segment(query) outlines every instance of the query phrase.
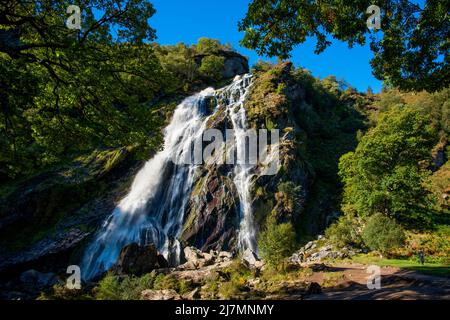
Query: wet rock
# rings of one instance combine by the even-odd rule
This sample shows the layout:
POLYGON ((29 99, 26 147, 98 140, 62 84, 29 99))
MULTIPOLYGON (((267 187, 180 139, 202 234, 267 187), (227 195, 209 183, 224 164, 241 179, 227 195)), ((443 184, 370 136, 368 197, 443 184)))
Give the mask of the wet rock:
POLYGON ((38 271, 32 269, 24 272, 20 275, 20 280, 24 285, 28 287, 35 288, 50 287, 60 282, 61 281, 56 274, 52 273, 42 273, 38 271))
POLYGON ((165 258, 160 254, 158 252, 155 246, 152 244, 144 246, 140 246, 136 243, 132 243, 122 248, 116 265, 112 268, 114 272, 119 273, 129 274, 133 274, 139 276, 143 274, 148 273, 154 269, 167 268, 168 264, 165 258))
POLYGON ((144 300, 179 300, 182 298, 176 291, 172 289, 156 290, 155 290, 148 289, 141 292, 141 298, 144 300))
POLYGON ((182 232, 180 237, 181 241, 201 249, 202 251, 217 250, 231 250, 235 247, 236 231, 238 229, 239 221, 238 211, 239 199, 236 188, 230 177, 223 174, 226 170, 225 166, 215 167, 211 167, 207 166, 206 171, 203 176, 199 177, 194 184, 193 190, 189 201, 182 232))
POLYGON ((260 260, 256 254, 251 249, 247 248, 243 253, 242 257, 242 261, 247 267, 252 268, 257 268, 257 264, 259 266, 261 265, 257 263, 261 261, 260 260))
POLYGON ((124 148, 97 150, 92 155, 77 159, 72 162, 49 170, 15 184, 11 193, 0 196, 0 232, 5 239, 15 241, 16 229, 22 230, 23 225, 31 226, 28 233, 30 239, 36 238, 36 241, 31 241, 16 251, 12 251, 4 247, 0 247, 0 270, 9 269, 30 262, 37 262, 45 268, 55 267, 55 259, 60 260, 63 265, 67 265, 65 260, 69 251, 79 247, 82 243, 111 212, 114 208, 118 198, 125 192, 138 165, 134 157, 133 151, 124 148), (49 230, 43 237, 33 237, 38 231, 49 230))

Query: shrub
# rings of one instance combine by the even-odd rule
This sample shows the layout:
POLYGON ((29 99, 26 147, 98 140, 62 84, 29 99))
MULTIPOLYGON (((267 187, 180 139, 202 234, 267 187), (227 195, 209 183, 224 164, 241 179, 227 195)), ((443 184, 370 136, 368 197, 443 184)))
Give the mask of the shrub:
POLYGON ((361 246, 362 242, 361 236, 358 231, 359 227, 356 218, 349 215, 344 215, 339 218, 335 223, 331 224, 325 232, 326 237, 331 243, 337 247, 341 248, 345 246, 350 246, 357 247, 361 246))
POLYGON ((246 284, 248 279, 256 277, 256 272, 250 269, 243 264, 241 260, 238 259, 233 261, 230 265, 221 272, 221 276, 215 280, 218 284, 217 289, 217 294, 219 298, 224 299, 236 299, 245 294, 246 290, 246 284), (221 282, 221 279, 226 280, 221 282))
POLYGON ((112 274, 108 274, 99 282, 99 286, 96 289, 96 299, 101 300, 120 300, 122 296, 121 295, 121 287, 118 278, 112 274))
POLYGON ((261 233, 258 242, 261 256, 271 267, 279 268, 284 260, 286 258, 292 254, 295 250, 296 245, 294 228, 291 223, 276 224, 272 222, 267 224, 267 229, 261 233))
POLYGON ((416 257, 418 250, 422 250, 425 256, 427 261, 431 261, 445 263, 450 260, 450 226, 446 225, 439 225, 431 232, 421 233, 407 232, 406 244, 399 253, 404 256, 409 257, 416 257))
POLYGON ((372 250, 376 250, 383 254, 387 253, 393 249, 397 248, 403 245, 405 241, 405 233, 402 227, 394 220, 385 216, 381 213, 377 213, 370 217, 362 233, 362 237, 366 245, 372 250))
POLYGON ((95 298, 99 300, 136 300, 140 299, 141 292, 144 290, 153 288, 156 279, 153 274, 147 274, 140 277, 128 276, 116 276, 110 273, 108 273, 99 283, 98 287, 95 288, 95 298))
POLYGON ((70 289, 64 284, 55 284, 49 292, 41 292, 37 300, 92 300, 93 298, 86 290, 70 289))
POLYGON ((278 185, 278 191, 275 196, 278 202, 281 202, 283 205, 283 209, 288 212, 292 213, 296 212, 297 213, 301 212, 302 206, 302 194, 301 185, 297 185, 290 181, 286 181, 288 182, 283 182, 278 185))
POLYGON ((218 292, 219 298, 228 300, 229 299, 236 299, 239 295, 241 292, 242 286, 235 282, 231 281, 226 281, 228 282, 221 283, 219 287, 218 288, 218 292))
POLYGON ((273 64, 267 61, 259 60, 258 60, 255 65, 252 66, 252 73, 256 73, 261 72, 259 73, 268 72, 273 66, 273 64))
POLYGON ((181 294, 185 294, 191 290, 191 288, 188 282, 184 280, 180 280, 175 277, 174 276, 169 274, 169 275, 160 274, 155 278, 153 288, 157 290, 170 289, 174 289, 177 293, 181 294))

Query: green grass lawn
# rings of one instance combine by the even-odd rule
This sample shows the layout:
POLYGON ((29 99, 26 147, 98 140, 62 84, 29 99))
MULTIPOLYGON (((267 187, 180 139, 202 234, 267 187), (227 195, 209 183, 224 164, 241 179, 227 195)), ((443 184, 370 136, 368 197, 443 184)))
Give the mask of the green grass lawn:
POLYGON ((350 260, 353 262, 367 264, 373 264, 381 266, 390 266, 397 267, 403 269, 416 271, 425 274, 439 276, 450 277, 450 265, 442 263, 430 262, 426 262, 425 258, 425 265, 420 265, 418 261, 413 259, 394 259, 380 258, 375 256, 363 255, 357 255, 350 260))

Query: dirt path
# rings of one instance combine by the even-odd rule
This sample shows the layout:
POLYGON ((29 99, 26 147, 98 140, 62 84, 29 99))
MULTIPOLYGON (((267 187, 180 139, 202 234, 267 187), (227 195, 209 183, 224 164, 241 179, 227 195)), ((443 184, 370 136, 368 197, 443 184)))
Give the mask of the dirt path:
MULTIPOLYGON (((329 299, 336 300, 347 300, 351 299, 362 300, 383 299, 381 300, 402 299, 441 299, 450 300, 450 278, 446 278, 426 275, 412 271, 404 270, 394 267, 381 267, 381 289, 368 289, 367 284, 367 280, 371 273, 366 273, 367 265, 357 264, 346 264, 342 263, 327 266, 325 270, 318 270, 306 280, 316 282, 322 285, 323 289, 323 293, 309 296, 308 299, 315 300, 329 299)), ((321 265, 317 267, 325 268, 321 265)))

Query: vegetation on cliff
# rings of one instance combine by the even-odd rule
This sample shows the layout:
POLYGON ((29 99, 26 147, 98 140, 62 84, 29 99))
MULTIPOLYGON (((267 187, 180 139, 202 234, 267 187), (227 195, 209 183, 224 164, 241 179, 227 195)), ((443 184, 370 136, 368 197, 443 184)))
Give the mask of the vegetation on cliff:
MULTIPOLYGON (((327 236, 337 244, 373 247, 369 238, 362 241, 360 229, 367 223, 375 229, 383 224, 381 215, 396 221, 391 224, 399 223, 408 230, 405 248, 390 251, 404 257, 411 257, 415 250, 427 248, 432 242, 434 248, 426 251, 432 256, 448 261, 450 235, 448 231, 449 219, 448 187, 449 183, 447 166, 448 158, 449 90, 445 89, 437 93, 403 93, 393 90, 382 93, 368 111, 370 127, 365 134, 360 137, 359 143, 355 150, 341 157, 339 166, 344 188, 342 203, 342 211, 346 214, 328 229, 327 236), (436 237, 442 241, 430 240, 436 237)), ((392 242, 398 244, 390 249, 401 246, 403 236, 399 235, 392 242)))
MULTIPOLYGON (((260 254, 266 264, 265 270, 243 263, 240 256, 232 261, 231 256, 237 253, 237 231, 239 227, 239 196, 231 177, 229 165, 208 164, 198 169, 187 203, 179 239, 182 246, 195 246, 211 257, 224 249, 229 265, 195 282, 174 276, 168 268, 140 276, 108 273, 79 293, 58 284, 42 294, 40 299, 142 299, 151 294, 148 290, 167 290, 176 297, 198 294, 203 298, 248 298, 269 297, 273 292, 289 291, 287 283, 306 278, 314 271, 291 261, 303 244, 346 252, 374 252, 356 257, 355 261, 372 261, 377 253, 407 266, 421 249, 429 262, 447 267, 450 262, 450 146, 450 100, 448 58, 448 20, 443 1, 427 1, 417 28, 416 7, 407 1, 396 1, 412 12, 409 18, 396 9, 386 15, 385 40, 372 39, 375 55, 373 66, 376 75, 386 81, 383 93, 358 92, 343 80, 332 76, 320 79, 307 70, 286 61, 256 63, 251 70, 254 78, 244 107, 250 127, 257 129, 280 129, 279 166, 275 175, 266 177, 263 165, 255 167, 250 194, 260 254), (325 237, 309 242, 324 232, 325 237)), ((97 21, 88 0, 79 1, 85 12, 83 32, 62 27, 65 0, 32 2, 12 1, 0 5, 0 242, 0 269, 51 262, 60 273, 69 262, 78 261, 86 240, 104 220, 127 190, 137 168, 161 147, 163 129, 177 104, 185 97, 209 86, 221 87, 237 74, 248 73, 248 60, 216 39, 200 38, 197 44, 164 46, 154 43, 155 32, 146 22, 155 12, 149 1, 127 0, 107 0, 95 2, 105 17, 97 21)), ((325 35, 331 34, 351 45, 365 42, 366 27, 363 19, 354 18, 368 6, 367 0, 350 6, 340 1, 325 2, 312 11, 313 3, 297 7, 286 1, 270 2, 254 0, 240 26, 246 33, 243 44, 266 54, 287 57, 293 46, 311 35, 318 37, 318 52, 328 45, 325 35), (268 16, 276 22, 267 24, 268 16)), ((206 110, 218 109, 205 126, 225 131, 231 119, 219 101, 208 100, 206 110)))

